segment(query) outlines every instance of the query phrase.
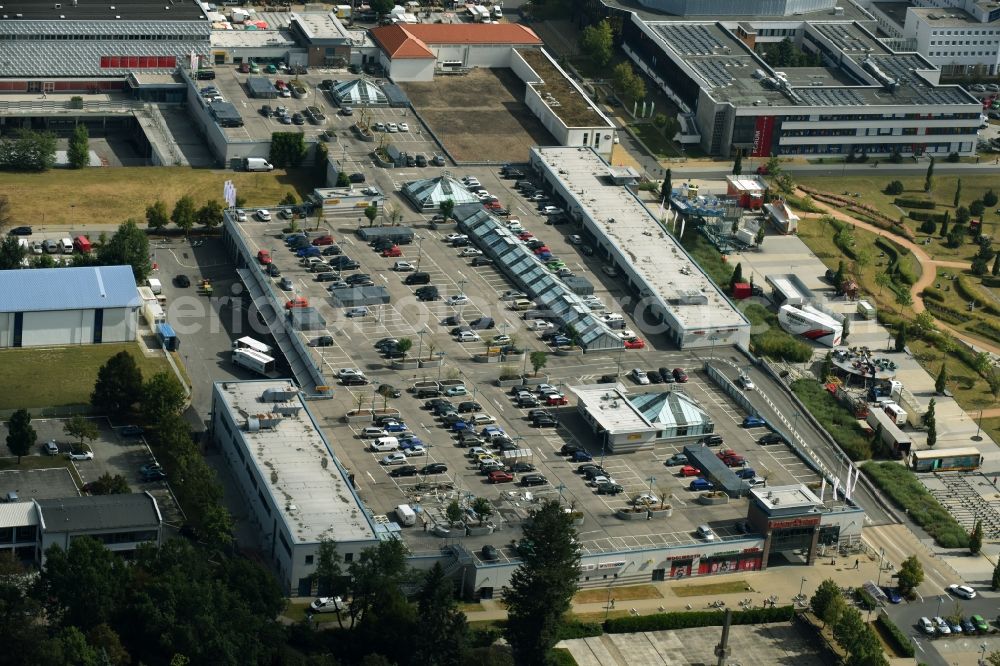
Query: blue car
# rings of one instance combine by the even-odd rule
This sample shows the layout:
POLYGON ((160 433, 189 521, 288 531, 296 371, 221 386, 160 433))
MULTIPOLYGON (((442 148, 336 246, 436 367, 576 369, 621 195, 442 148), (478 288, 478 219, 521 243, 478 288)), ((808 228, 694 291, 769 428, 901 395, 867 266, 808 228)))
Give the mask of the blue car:
POLYGON ((553 255, 549 252, 543 252, 535 256, 543 261, 547 261, 551 259, 553 255))
POLYGON ((398 438, 398 442, 401 449, 406 449, 411 448, 415 446, 424 444, 421 439, 415 436, 409 435, 407 436, 403 436, 398 438))
POLYGON ((707 480, 699 477, 699 478, 692 480, 689 486, 689 489, 695 491, 706 490, 710 490, 714 489, 714 484, 707 480))
POLYGON ((504 434, 504 430, 497 426, 487 426, 482 429, 481 434, 484 437, 490 438, 496 435, 500 435, 504 434))
POLYGON ((572 340, 569 338, 561 335, 553 337, 550 343, 554 346, 566 346, 572 344, 572 340))
POLYGON ((573 452, 570 458, 572 462, 578 463, 581 462, 589 462, 593 460, 593 456, 586 451, 582 450, 577 450, 573 452))
POLYGON ((746 467, 736 472, 737 477, 741 479, 751 479, 755 477, 757 472, 752 468, 746 467))
POLYGON ((467 430, 469 426, 466 422, 459 420, 452 424, 451 428, 453 432, 461 432, 467 430))
POLYGON ((903 599, 901 595, 897 589, 889 587, 884 587, 883 590, 889 602, 893 604, 897 604, 901 603, 903 599))
POLYGON ((745 417, 741 425, 746 428, 755 427, 766 426, 766 421, 762 417, 755 415, 750 415, 745 417))
POLYGON ((405 423, 399 422, 390 422, 382 427, 388 432, 393 432, 397 433, 406 431, 407 427, 405 423))
POLYGON ((317 247, 312 246, 308 246, 300 249, 296 251, 296 256, 301 257, 317 257, 321 256, 321 250, 317 247))

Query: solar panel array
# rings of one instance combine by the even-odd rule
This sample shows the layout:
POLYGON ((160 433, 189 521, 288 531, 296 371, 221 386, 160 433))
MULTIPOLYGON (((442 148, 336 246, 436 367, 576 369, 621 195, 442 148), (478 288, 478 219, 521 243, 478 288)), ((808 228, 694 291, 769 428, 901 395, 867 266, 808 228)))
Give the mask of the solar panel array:
POLYGON ((710 55, 724 48, 724 44, 704 25, 657 25, 653 28, 664 40, 679 52, 686 55, 710 55))
MULTIPOLYGON (((16 41, 0 41, 0 77, 120 76, 130 72, 131 68, 101 68, 101 58, 107 56, 176 56, 179 62, 185 62, 192 51, 198 55, 208 56, 208 43, 203 41, 171 41, 167 42, 147 41, 16 41)), ((162 68, 143 68, 139 71, 146 73, 171 73, 176 67, 162 68)))
POLYGON ((815 24, 813 27, 826 37, 832 41, 845 52, 864 52, 874 48, 866 36, 853 29, 852 25, 838 24, 815 24))
POLYGON ((795 88, 795 92, 805 105, 818 106, 860 106, 866 103, 865 99, 854 90, 847 88, 803 88, 795 88))
POLYGON ((968 94, 957 88, 951 87, 941 87, 935 88, 921 87, 915 90, 915 94, 913 100, 915 104, 972 104, 976 101, 971 99, 968 94))
POLYGON ((211 32, 211 25, 206 22, 182 21, 159 22, 155 21, 80 21, 65 22, 53 21, 34 21, 0 20, 0 35, 39 36, 61 37, 67 35, 85 40, 88 36, 103 39, 124 39, 139 36, 169 36, 179 38, 201 37, 207 40, 211 32))
POLYGON ((712 57, 714 58, 689 60, 688 64, 706 81, 714 88, 724 87, 732 84, 735 79, 743 75, 750 59, 731 57, 712 57))

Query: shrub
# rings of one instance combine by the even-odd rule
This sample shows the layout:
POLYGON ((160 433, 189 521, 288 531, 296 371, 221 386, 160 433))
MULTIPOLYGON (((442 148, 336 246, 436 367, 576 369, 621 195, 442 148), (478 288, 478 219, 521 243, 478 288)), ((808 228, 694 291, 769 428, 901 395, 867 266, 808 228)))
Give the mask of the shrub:
POLYGON ((904 187, 901 181, 897 180, 892 180, 886 187, 884 191, 886 195, 899 195, 904 191, 904 187))
POLYGON ((854 588, 854 593, 855 599, 861 608, 865 610, 874 610, 878 605, 877 601, 862 587, 854 588))
MULTIPOLYGON (((930 222, 935 224, 939 224, 943 222, 945 218, 945 214, 935 213, 930 213, 922 211, 916 211, 912 210, 907 212, 907 216, 911 219, 922 222, 930 222)), ((934 233, 932 232, 924 232, 927 233, 934 233)))
POLYGON ((806 406, 810 412, 852 460, 868 460, 872 454, 871 445, 865 433, 860 427, 852 412, 846 408, 817 381, 803 378, 792 382, 791 389, 806 406))
POLYGON ((950 163, 956 163, 960 161, 960 155, 956 152, 952 152, 947 156, 946 160, 950 163))
POLYGON ((907 511, 908 515, 933 537, 939 546, 946 548, 966 548, 968 544, 968 534, 951 515, 923 486, 912 471, 895 462, 868 462, 861 467, 865 474, 896 504, 907 511))
POLYGON ((907 197, 898 197, 894 200, 894 204, 900 207, 907 208, 930 209, 936 209, 936 202, 932 200, 922 199, 918 199, 907 197))
POLYGON ((936 317, 952 325, 960 325, 966 322, 968 317, 953 309, 934 302, 929 302, 925 301, 925 308, 929 311, 936 317))
POLYGON ((921 293, 921 295, 925 300, 928 299, 939 302, 943 302, 945 297, 942 291, 934 287, 926 287, 921 293))
MULTIPOLYGON (((665 613, 642 616, 630 616, 610 619, 604 622, 604 632, 614 634, 679 629, 710 626, 720 626, 724 623, 725 611, 700 611, 665 613)), ((737 625, 769 623, 790 621, 794 615, 794 609, 792 606, 754 609, 732 612, 732 624, 737 625)))
POLYGON ((597 623, 590 623, 567 620, 558 626, 556 632, 557 640, 567 640, 600 636, 604 633, 601 624, 597 623))
POLYGON ((956 276, 955 285, 956 291, 964 298, 968 301, 975 301, 982 311, 992 316, 996 316, 1000 317, 1000 309, 990 297, 984 294, 964 276, 956 276))
POLYGON ((934 235, 937 230, 937 223, 933 220, 926 220, 922 222, 919 228, 920 232, 930 235, 934 235))
POLYGON ((908 658, 914 658, 914 647, 907 634, 902 631, 888 616, 883 613, 879 613, 876 619, 876 623, 884 632, 890 640, 891 645, 898 655, 908 658))

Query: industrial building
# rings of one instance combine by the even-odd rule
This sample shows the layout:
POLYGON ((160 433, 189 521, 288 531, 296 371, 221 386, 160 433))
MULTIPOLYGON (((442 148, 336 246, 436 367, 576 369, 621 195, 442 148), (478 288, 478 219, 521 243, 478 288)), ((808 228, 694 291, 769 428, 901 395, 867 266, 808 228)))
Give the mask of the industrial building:
POLYGON ((750 323, 633 193, 618 183, 615 170, 592 149, 565 147, 535 148, 530 152, 530 162, 572 218, 581 225, 588 238, 593 240, 595 253, 615 268, 639 302, 633 316, 643 330, 665 333, 679 348, 707 347, 717 345, 749 345, 750 323))
POLYGON ((141 303, 131 266, 102 266, 0 271, 0 348, 125 342, 135 340, 138 327, 138 314, 141 303))
POLYGON ((308 408, 299 389, 287 380, 241 382, 216 382, 213 387, 211 436, 231 467, 234 479, 245 500, 250 522, 257 527, 261 538, 261 553, 286 593, 310 595, 320 543, 327 539, 336 542, 338 552, 348 563, 364 549, 373 546, 379 536, 386 537, 389 526, 375 524, 366 508, 360 502, 352 482, 308 408))
POLYGON ((608 453, 623 453, 652 448, 654 444, 667 440, 695 439, 714 432, 714 423, 698 402, 681 390, 646 393, 631 396, 623 385, 594 384, 568 387, 577 397, 577 409, 586 424, 590 426, 601 445, 608 453))
POLYGON ((712 155, 728 156, 739 150, 748 156, 866 154, 872 156, 974 154, 982 109, 980 101, 958 86, 940 85, 941 70, 905 42, 876 38, 877 25, 871 14, 848 2, 819 12, 818 2, 690 3, 648 0, 667 11, 676 3, 707 8, 721 4, 748 11, 744 16, 731 16, 731 11, 719 11, 720 18, 708 20, 664 16, 662 20, 616 8, 623 20, 623 50, 680 108, 681 142, 696 144, 712 155), (789 37, 803 53, 819 57, 820 67, 770 67, 755 49, 789 37), (801 14, 786 9, 792 5, 809 7, 801 14))

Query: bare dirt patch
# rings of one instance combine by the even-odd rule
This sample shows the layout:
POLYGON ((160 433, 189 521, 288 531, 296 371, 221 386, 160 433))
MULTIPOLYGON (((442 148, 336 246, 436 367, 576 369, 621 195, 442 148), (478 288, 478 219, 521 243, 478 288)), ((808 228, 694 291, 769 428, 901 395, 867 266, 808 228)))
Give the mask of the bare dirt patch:
POLYGON ((525 84, 509 69, 495 69, 477 68, 465 75, 438 75, 432 82, 408 82, 399 84, 409 97, 415 108, 439 138, 456 161, 524 162, 532 145, 555 145, 555 140, 523 102, 525 84))

